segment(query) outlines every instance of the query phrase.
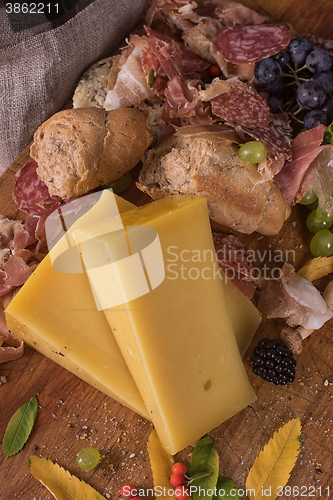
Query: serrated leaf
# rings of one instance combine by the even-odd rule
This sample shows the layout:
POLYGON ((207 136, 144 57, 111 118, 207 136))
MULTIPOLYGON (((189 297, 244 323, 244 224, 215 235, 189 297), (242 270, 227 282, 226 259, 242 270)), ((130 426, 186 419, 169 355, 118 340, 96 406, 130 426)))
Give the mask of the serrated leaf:
POLYGON ((190 483, 191 490, 191 494, 195 500, 211 500, 217 483, 219 466, 219 458, 214 445, 215 441, 207 436, 198 441, 193 450, 189 472, 191 479, 195 479, 190 483))
POLYGON ((172 466, 174 463, 174 458, 164 450, 161 444, 155 429, 149 435, 147 447, 152 470, 155 490, 156 494, 159 498, 174 499, 174 497, 172 493, 173 489, 169 479, 172 472, 172 466))
POLYGON ((296 418, 288 422, 277 431, 275 432, 273 436, 255 460, 253 465, 249 472, 246 484, 247 494, 251 500, 274 500, 281 495, 282 490, 289 480, 290 474, 295 464, 299 452, 301 428, 300 418, 296 418))
POLYGON ((8 457, 15 455, 22 449, 30 434, 38 412, 38 401, 36 397, 33 397, 16 411, 10 420, 6 429, 2 445, 5 456, 8 457))
POLYGON ((230 479, 226 478, 222 476, 219 476, 217 481, 216 488, 216 495, 213 496, 213 500, 240 500, 239 498, 237 485, 230 479))
POLYGON ((297 273, 304 277, 311 281, 324 277, 333 272, 333 256, 328 257, 317 257, 312 259, 299 270, 297 273))
POLYGON ((34 477, 42 483, 57 500, 105 500, 105 498, 89 485, 83 481, 72 475, 66 470, 57 464, 55 464, 50 460, 43 457, 32 455, 29 459, 29 464, 30 470, 34 477))

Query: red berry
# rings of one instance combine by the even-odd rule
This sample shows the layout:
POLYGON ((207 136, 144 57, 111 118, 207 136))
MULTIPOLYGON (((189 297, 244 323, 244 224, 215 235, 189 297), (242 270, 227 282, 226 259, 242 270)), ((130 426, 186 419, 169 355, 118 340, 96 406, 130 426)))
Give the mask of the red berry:
POLYGON ((190 496, 190 490, 188 487, 184 486, 178 486, 174 491, 174 495, 177 500, 187 500, 190 496))
POLYGON ((137 496, 135 496, 130 499, 131 500, 142 500, 141 497, 137 496))
POLYGON ((212 65, 208 68, 208 73, 210 77, 217 77, 221 75, 221 71, 219 67, 220 66, 212 65))
POLYGON ((184 484, 184 476, 182 475, 172 474, 170 477, 170 483, 175 487, 179 486, 184 484))
POLYGON ((130 483, 125 483, 121 488, 120 493, 122 498, 130 499, 136 496, 137 492, 137 491, 134 485, 130 483))
POLYGON ((187 472, 187 468, 185 464, 182 462, 177 462, 172 466, 172 470, 173 474, 178 475, 183 475, 187 472))

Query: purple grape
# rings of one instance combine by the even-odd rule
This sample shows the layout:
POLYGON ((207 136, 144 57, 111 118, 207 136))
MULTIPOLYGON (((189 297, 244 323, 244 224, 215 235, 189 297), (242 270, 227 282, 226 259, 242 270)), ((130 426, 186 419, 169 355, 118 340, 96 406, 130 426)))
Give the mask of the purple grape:
POLYGON ((307 57, 306 60, 306 64, 309 70, 313 73, 323 72, 327 71, 331 68, 332 64, 331 58, 328 52, 321 49, 312 51, 307 57))
POLYGON ((309 110, 318 108, 322 106, 324 102, 326 97, 325 92, 320 82, 314 80, 310 80, 302 83, 297 90, 297 101, 300 106, 305 109, 309 110))
POLYGON ((314 75, 311 79, 311 80, 315 80, 320 82, 322 85, 326 94, 330 94, 332 92, 333 88, 333 72, 329 70, 326 72, 321 72, 314 75))
POLYGON ((313 46, 310 40, 304 37, 298 37, 290 42, 288 50, 289 51, 290 61, 293 63, 297 63, 303 66, 309 53, 313 50, 313 46))
POLYGON ((282 69, 285 69, 287 64, 288 64, 290 57, 289 58, 289 53, 285 50, 281 50, 281 51, 273 56, 273 57, 280 65, 282 69))
POLYGON ((270 94, 275 95, 279 95, 283 92, 284 88, 284 82, 282 77, 273 82, 268 84, 263 84, 263 89, 270 94))
POLYGON ((254 73, 257 80, 263 85, 272 83, 279 79, 282 75, 282 71, 281 67, 278 62, 271 58, 266 58, 257 62, 255 65, 254 73))
POLYGON ((325 113, 329 122, 331 122, 333 119, 333 99, 326 99, 326 100, 323 105, 320 109, 325 113))
POLYGON ((270 95, 268 98, 267 103, 270 109, 273 113, 277 113, 281 111, 280 107, 281 108, 283 108, 283 103, 281 99, 273 95, 270 95))
POLYGON ((317 109, 316 110, 312 110, 306 113, 304 117, 304 125, 308 130, 314 128, 319 125, 322 124, 326 125, 327 123, 327 117, 325 113, 321 110, 317 109))
POLYGON ((297 37, 290 42, 289 46, 289 50, 300 49, 309 52, 313 51, 313 45, 311 41, 307 38, 303 37, 297 37))

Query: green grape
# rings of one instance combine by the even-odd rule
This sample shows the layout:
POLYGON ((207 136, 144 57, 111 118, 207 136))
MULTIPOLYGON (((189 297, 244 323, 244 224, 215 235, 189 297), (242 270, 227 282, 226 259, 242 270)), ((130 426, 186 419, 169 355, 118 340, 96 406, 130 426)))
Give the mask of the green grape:
POLYGON ((317 233, 319 231, 323 229, 329 229, 333 226, 333 221, 326 222, 324 221, 319 220, 316 215, 316 210, 313 210, 308 216, 306 221, 306 225, 308 230, 313 233, 317 233))
POLYGON ((108 188, 112 188, 113 192, 117 194, 121 193, 130 187, 132 181, 132 177, 129 171, 128 173, 127 173, 121 177, 109 183, 104 187, 108 188))
POLYGON ((100 458, 100 454, 98 450, 92 447, 88 447, 82 450, 77 454, 76 461, 77 466, 83 471, 89 471, 93 469, 98 465, 100 458))
POLYGON ((262 142, 256 141, 250 141, 240 146, 238 154, 243 161, 251 163, 258 163, 264 160, 266 156, 266 150, 265 146, 262 142))
POLYGON ((300 202, 299 203, 303 205, 309 205, 317 201, 318 199, 316 195, 312 192, 307 192, 300 202))
POLYGON ((310 250, 313 255, 317 257, 329 256, 333 254, 333 234, 329 229, 324 229, 317 232, 312 238, 310 244, 310 250))
POLYGON ((316 210, 318 206, 318 200, 316 200, 316 201, 308 205, 305 205, 306 209, 308 209, 310 211, 316 210))
POLYGON ((323 222, 326 222, 333 221, 333 211, 332 209, 330 213, 327 212, 319 206, 318 207, 316 210, 316 215, 319 220, 323 222))

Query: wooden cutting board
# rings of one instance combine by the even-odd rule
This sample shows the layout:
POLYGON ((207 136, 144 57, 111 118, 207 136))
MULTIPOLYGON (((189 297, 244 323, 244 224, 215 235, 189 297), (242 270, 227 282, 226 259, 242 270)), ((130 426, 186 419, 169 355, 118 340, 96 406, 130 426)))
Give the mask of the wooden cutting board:
MULTIPOLYGON (((52 499, 51 495, 29 472, 29 456, 35 454, 42 455, 59 464, 88 483, 108 498, 118 498, 121 485, 125 482, 131 482, 141 489, 154 487, 146 445, 152 425, 129 410, 91 387, 27 346, 24 356, 19 360, 0 365, 0 375, 5 375, 8 382, 0 387, 0 440, 2 440, 6 426, 13 413, 33 395, 37 396, 40 408, 32 433, 23 450, 16 456, 6 459, 0 450, 0 500, 52 499), (89 445, 96 447, 102 454, 101 464, 92 472, 80 472, 75 465, 75 456, 80 450, 89 445)), ((220 459, 220 474, 233 479, 240 488, 244 488, 248 471, 258 453, 281 425, 294 417, 300 417, 302 425, 302 443, 299 457, 288 482, 289 487, 280 498, 285 499, 295 498, 328 499, 333 495, 332 467, 333 459, 333 350, 332 321, 305 340, 303 352, 297 358, 296 380, 292 385, 278 387, 262 381, 251 372, 249 358, 256 342, 263 337, 277 338, 284 322, 264 319, 244 359, 251 383, 258 397, 257 401, 211 432, 210 436, 215 439, 220 459)), ((263 14, 267 13, 278 21, 290 22, 297 31, 333 39, 333 2, 306 0, 243 0, 243 3, 263 14)), ((264 264, 270 265, 277 255, 286 255, 297 270, 312 257, 308 252, 310 236, 305 227, 306 208, 297 205, 279 235, 272 237, 263 237, 257 234, 239 236, 264 264)), ((27 149, 0 179, 0 213, 10 217, 22 217, 11 197, 15 173, 26 161, 29 154, 27 149)), ((139 205, 151 200, 140 192, 133 185, 122 196, 139 205)), ((192 448, 188 447, 175 457, 189 460, 192 448)))

